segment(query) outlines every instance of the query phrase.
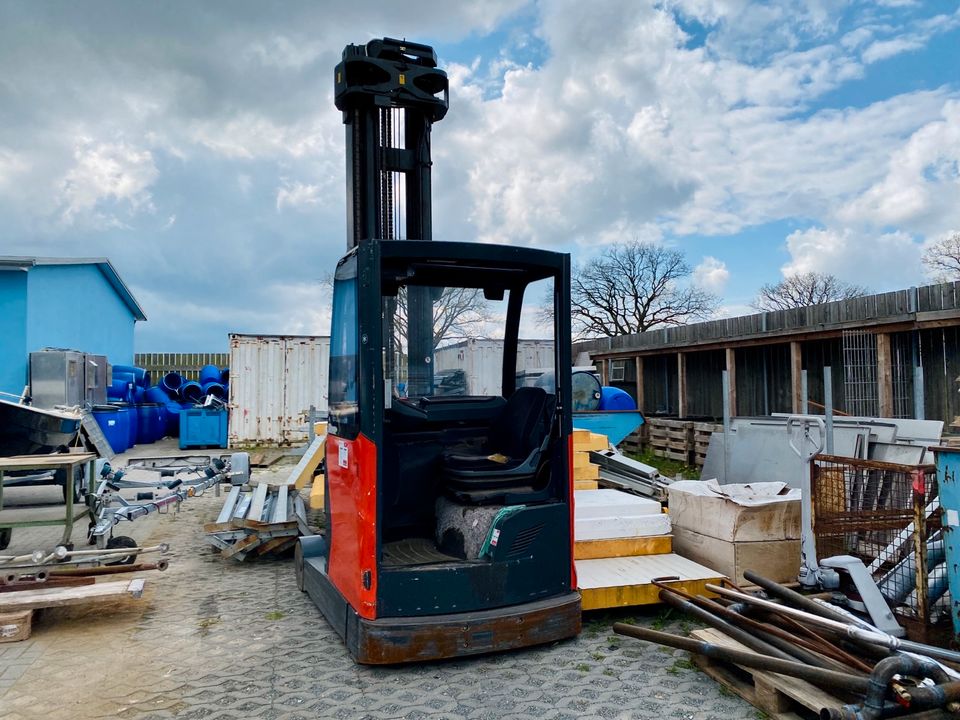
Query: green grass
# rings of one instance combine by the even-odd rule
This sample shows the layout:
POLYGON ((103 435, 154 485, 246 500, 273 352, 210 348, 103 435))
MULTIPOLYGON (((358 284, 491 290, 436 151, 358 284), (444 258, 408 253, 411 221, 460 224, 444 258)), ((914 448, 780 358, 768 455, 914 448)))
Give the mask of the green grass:
POLYGON ((699 479, 700 475, 700 471, 696 468, 675 460, 654 455, 649 449, 640 454, 630 453, 630 457, 643 463, 657 468, 661 474, 672 478, 678 475, 690 479, 699 479))

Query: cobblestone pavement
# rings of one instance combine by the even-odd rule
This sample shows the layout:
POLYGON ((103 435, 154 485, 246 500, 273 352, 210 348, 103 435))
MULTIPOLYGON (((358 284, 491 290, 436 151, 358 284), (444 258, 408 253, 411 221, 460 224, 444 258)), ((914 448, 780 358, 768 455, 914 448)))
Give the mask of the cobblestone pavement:
MULTIPOLYGON (((31 640, 0 645, 0 720, 96 718, 210 720, 245 718, 288 720, 313 718, 428 718, 511 719, 676 718, 690 720, 758 718, 756 710, 692 668, 685 654, 611 634, 611 622, 631 618, 640 624, 660 626, 664 621, 661 609, 585 616, 584 633, 576 640, 499 655, 403 667, 375 668, 355 666, 337 637, 305 595, 296 590, 291 559, 242 564, 219 559, 202 540, 201 523, 214 519, 224 499, 211 494, 185 502, 179 515, 151 515, 133 524, 133 535, 145 543, 169 542, 172 548, 169 571, 149 574, 144 598, 83 609, 46 610, 36 616, 31 640)), ((56 530, 15 531, 13 548, 30 550, 57 540, 56 530)), ((667 628, 683 629, 683 622, 674 620, 667 628)))

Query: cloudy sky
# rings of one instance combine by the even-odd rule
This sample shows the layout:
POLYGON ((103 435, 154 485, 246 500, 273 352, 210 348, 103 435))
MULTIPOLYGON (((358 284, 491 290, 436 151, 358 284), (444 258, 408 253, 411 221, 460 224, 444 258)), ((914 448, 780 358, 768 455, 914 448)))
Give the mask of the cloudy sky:
POLYGON ((919 259, 924 244, 960 229, 960 10, 955 1, 874 0, 661 0, 406 2, 135 1, 6 1, 0 4, 0 253, 110 257, 150 317, 136 331, 139 351, 213 351, 225 349, 227 332, 322 333, 328 328, 329 310, 321 282, 345 247, 343 129, 332 99, 333 70, 344 45, 389 35, 432 44, 451 79, 451 111, 434 129, 434 238, 536 245, 587 258, 606 243, 635 237, 662 242, 686 251, 699 281, 723 296, 725 314, 745 312, 758 286, 797 271, 824 270, 879 291, 925 282, 919 259))

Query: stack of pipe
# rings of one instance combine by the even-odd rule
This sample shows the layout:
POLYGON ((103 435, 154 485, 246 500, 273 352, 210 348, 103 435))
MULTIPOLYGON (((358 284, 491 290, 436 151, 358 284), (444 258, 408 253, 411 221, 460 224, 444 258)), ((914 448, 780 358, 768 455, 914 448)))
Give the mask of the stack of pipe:
POLYGON ((820 709, 822 720, 877 720, 908 712, 933 709, 960 710, 960 675, 943 663, 960 663, 960 653, 889 636, 849 613, 800 594, 748 570, 744 577, 764 590, 775 602, 729 587, 705 586, 721 599, 694 596, 660 583, 660 600, 687 613, 749 648, 749 652, 623 623, 614 624, 614 632, 739 665, 803 679, 823 689, 858 698, 857 702, 820 709))

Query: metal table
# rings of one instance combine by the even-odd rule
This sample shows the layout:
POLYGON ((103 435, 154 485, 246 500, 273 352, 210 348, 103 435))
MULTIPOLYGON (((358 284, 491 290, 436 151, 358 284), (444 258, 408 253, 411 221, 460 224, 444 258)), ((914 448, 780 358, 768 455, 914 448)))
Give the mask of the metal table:
POLYGON ((76 468, 81 465, 86 465, 87 481, 92 482, 95 477, 94 463, 97 457, 95 453, 68 453, 66 454, 14 456, 0 458, 0 549, 7 548, 14 528, 64 525, 64 532, 60 544, 68 546, 75 520, 89 513, 86 504, 74 504, 74 476, 76 468), (59 505, 3 509, 3 488, 6 472, 25 470, 62 470, 66 473, 64 507, 59 505))

